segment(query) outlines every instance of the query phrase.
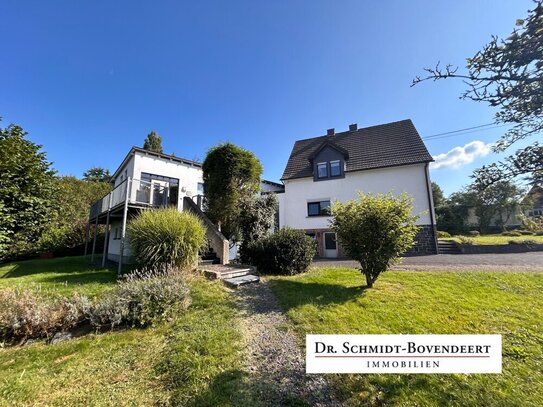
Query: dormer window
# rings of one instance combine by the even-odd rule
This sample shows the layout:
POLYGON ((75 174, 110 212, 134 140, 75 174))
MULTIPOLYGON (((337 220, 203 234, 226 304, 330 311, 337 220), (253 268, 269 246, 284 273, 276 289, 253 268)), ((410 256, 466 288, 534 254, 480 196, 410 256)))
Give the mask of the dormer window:
POLYGON ((328 163, 326 162, 322 162, 324 163, 318 163, 317 166, 317 177, 320 178, 327 178, 328 176, 328 163))
POLYGON ((336 177, 341 176, 340 160, 330 161, 330 176, 332 177, 336 177))

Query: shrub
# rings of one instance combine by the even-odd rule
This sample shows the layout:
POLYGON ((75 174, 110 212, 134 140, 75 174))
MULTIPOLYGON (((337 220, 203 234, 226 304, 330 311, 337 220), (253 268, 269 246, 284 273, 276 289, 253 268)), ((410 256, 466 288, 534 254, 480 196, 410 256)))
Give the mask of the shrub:
POLYGON ((261 271, 269 274, 290 275, 298 274, 307 271, 316 253, 316 245, 314 241, 302 231, 289 228, 284 228, 276 233, 252 243, 248 247, 249 261, 261 271))
POLYGON ((480 232, 476 230, 472 230, 467 233, 471 236, 480 236, 480 232))
POLYGON ((527 245, 531 245, 538 244, 538 242, 534 240, 530 239, 525 239, 527 240, 510 240, 509 239, 508 244, 527 245))
POLYGON ((465 245, 472 245, 474 244, 474 240, 471 238, 464 236, 458 236, 458 237, 460 244, 465 245))
POLYGON ((189 290, 181 273, 170 268, 166 272, 148 271, 135 271, 125 276, 114 289, 101 296, 92 308, 90 314, 91 323, 97 327, 134 326, 145 326, 157 321, 167 319, 188 307, 190 303, 189 290))
POLYGON ((522 234, 517 231, 505 231, 501 233, 502 236, 506 236, 515 237, 522 236, 520 235, 522 234))
POLYGON ((130 243, 136 257, 143 269, 155 269, 170 265, 174 267, 183 269, 194 265, 198 259, 199 250, 203 248, 206 242, 206 236, 203 224, 196 216, 186 211, 180 212, 173 208, 153 209, 143 211, 131 221, 128 227, 130 243))
POLYGON ((516 232, 520 233, 522 235, 532 235, 532 237, 535 233, 533 231, 527 230, 517 230, 516 232))
POLYGON ((275 217, 278 203, 275 194, 267 194, 262 196, 247 198, 242 202, 239 221, 239 226, 241 239, 241 243, 239 249, 239 256, 242 263, 250 262, 250 255, 247 251, 247 247, 254 242, 265 237, 272 232, 275 221, 275 217))
POLYGON ((415 223, 419 215, 412 216, 413 204, 413 198, 406 194, 395 196, 391 194, 383 195, 366 195, 359 192, 359 199, 344 203, 336 202, 332 205, 332 213, 334 217, 332 223, 332 228, 337 234, 339 240, 349 256, 361 264, 361 271, 366 276, 367 287, 372 287, 374 282, 382 272, 386 271, 390 266, 399 260, 400 255, 412 246, 419 228, 415 223))
POLYGON ((445 231, 437 231, 438 238, 450 238, 451 236, 451 234, 445 231))
POLYGON ((54 297, 43 295, 38 289, 5 289, 0 292, 0 337, 10 341, 22 339, 49 337, 55 333, 73 328, 86 319, 90 306, 90 302, 86 297, 75 294, 70 297, 54 297))
POLYGON ((535 233, 536 236, 543 236, 543 230, 537 230, 535 233))

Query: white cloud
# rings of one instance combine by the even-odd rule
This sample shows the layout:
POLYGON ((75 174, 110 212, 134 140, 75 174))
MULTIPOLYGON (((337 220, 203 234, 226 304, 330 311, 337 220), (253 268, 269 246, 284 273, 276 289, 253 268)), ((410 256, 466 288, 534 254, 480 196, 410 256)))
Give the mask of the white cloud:
POLYGON ((491 144, 488 144, 481 141, 475 140, 463 146, 457 146, 445 153, 440 154, 433 157, 435 161, 430 164, 430 169, 454 168, 458 168, 472 162, 479 157, 483 157, 489 154, 491 150, 491 144))

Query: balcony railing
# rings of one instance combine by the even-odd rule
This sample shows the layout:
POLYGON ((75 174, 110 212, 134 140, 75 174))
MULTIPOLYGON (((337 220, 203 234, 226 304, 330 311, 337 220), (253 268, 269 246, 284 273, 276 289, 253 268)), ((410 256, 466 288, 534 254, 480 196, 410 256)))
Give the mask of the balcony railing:
POLYGON ((89 218, 93 219, 109 210, 124 204, 127 200, 127 192, 128 194, 128 204, 132 204, 141 206, 156 207, 160 207, 167 206, 168 200, 169 187, 167 183, 152 181, 145 181, 129 178, 115 187, 111 192, 91 205, 89 218))

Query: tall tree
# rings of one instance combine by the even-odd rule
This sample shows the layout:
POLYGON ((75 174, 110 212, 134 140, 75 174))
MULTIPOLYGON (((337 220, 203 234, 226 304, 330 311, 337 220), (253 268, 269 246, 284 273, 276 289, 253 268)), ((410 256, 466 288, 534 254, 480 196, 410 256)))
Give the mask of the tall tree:
MULTIPOLYGON (((510 36, 503 40, 494 35, 490 42, 472 57, 467 59, 466 72, 461 72, 451 64, 441 68, 439 63, 433 68, 425 68, 427 76, 414 78, 412 86, 424 81, 456 78, 465 82, 468 87, 461 97, 465 99, 487 103, 492 107, 498 108, 495 117, 496 123, 513 125, 493 147, 496 152, 503 151, 518 141, 539 134, 543 129, 543 0, 534 0, 535 8, 529 11, 527 18, 517 20, 516 27, 510 36)), ((529 146, 518 151, 502 161, 481 168, 474 173, 475 181, 483 187, 505 179, 511 179, 518 176, 527 176, 529 181, 534 184, 543 182, 543 146, 536 141, 529 146)))
POLYGON ((146 150, 155 152, 159 153, 163 153, 162 143, 162 139, 155 131, 151 131, 147 136, 144 142, 143 148, 146 150))
POLYGON ((435 208, 442 206, 445 202, 444 194, 443 191, 439 185, 435 182, 431 182, 432 193, 434 205, 435 208))
POLYGON ((204 195, 205 193, 208 214, 211 220, 219 225, 223 234, 229 239, 239 241, 239 224, 242 202, 258 192, 260 185, 260 178, 263 169, 260 162, 253 153, 230 143, 225 143, 214 147, 209 150, 203 164, 204 195))
POLYGON ((54 172, 51 168, 51 163, 47 160, 45 152, 41 151, 41 146, 26 139, 27 133, 19 126, 11 124, 6 128, 0 128, 0 259, 8 255, 8 249, 12 252, 24 248, 36 241, 52 216, 54 187, 54 172))
POLYGON ((111 178, 111 174, 110 174, 109 170, 101 167, 92 167, 83 173, 83 180, 90 182, 110 182, 111 178))

